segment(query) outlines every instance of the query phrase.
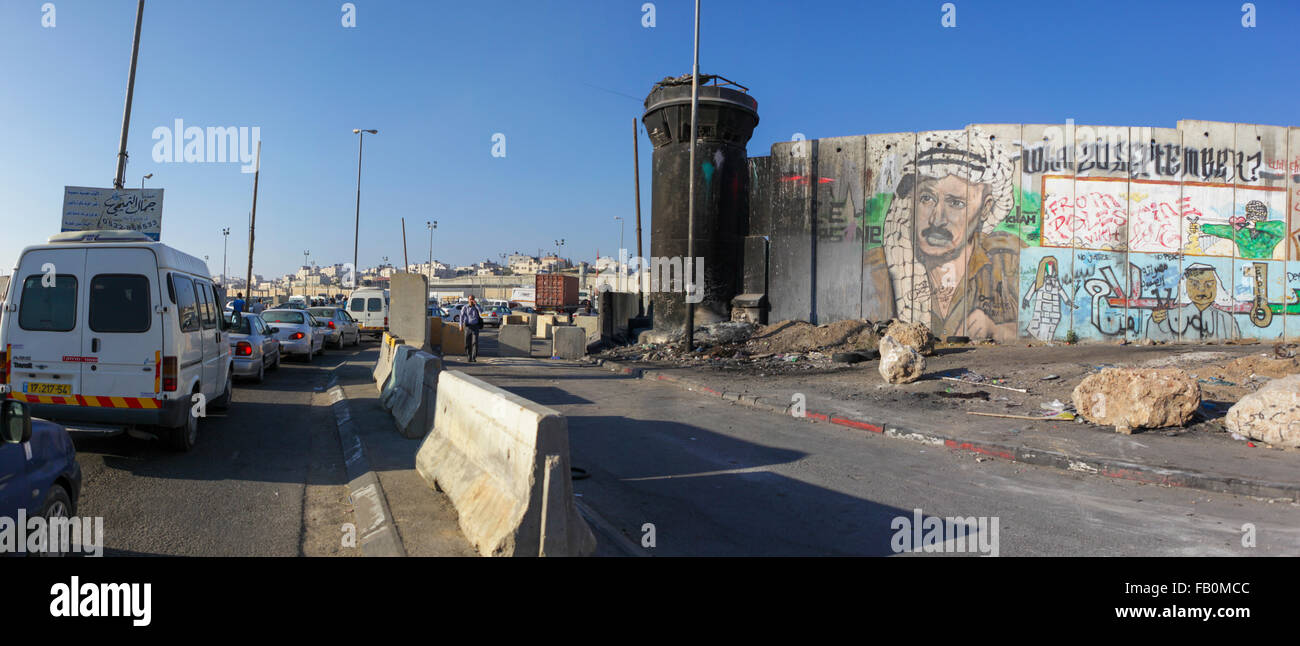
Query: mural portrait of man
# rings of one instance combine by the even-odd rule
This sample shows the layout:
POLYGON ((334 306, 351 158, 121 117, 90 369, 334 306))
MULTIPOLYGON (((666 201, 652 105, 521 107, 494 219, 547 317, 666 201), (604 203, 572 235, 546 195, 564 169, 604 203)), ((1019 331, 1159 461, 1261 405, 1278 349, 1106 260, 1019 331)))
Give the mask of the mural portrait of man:
POLYGON ((898 319, 927 324, 934 334, 1013 340, 1017 334, 1019 242, 1017 236, 994 231, 1014 207, 1013 183, 1014 161, 1003 145, 976 126, 965 131, 930 133, 918 139, 916 158, 906 163, 885 219, 883 247, 869 251, 865 260, 879 288, 887 279, 898 319), (887 266, 888 278, 880 275, 879 267, 887 266))
POLYGON ((1228 311, 1234 303, 1212 265, 1197 263, 1185 267, 1178 303, 1187 303, 1177 309, 1179 316, 1177 320, 1169 316, 1169 310, 1159 309, 1152 311, 1145 326, 1145 337, 1160 341, 1176 341, 1181 337, 1191 340, 1205 340, 1209 339, 1226 340, 1240 337, 1240 328, 1234 316, 1228 311))

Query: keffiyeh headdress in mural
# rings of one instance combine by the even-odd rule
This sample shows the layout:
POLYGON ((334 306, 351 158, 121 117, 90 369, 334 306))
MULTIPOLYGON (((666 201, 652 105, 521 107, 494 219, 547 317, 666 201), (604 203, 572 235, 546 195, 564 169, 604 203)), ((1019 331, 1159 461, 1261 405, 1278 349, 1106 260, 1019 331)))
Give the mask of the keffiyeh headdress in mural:
POLYGON ((900 182, 885 218, 883 243, 895 298, 896 316, 903 321, 930 323, 932 289, 923 266, 916 258, 913 247, 913 201, 909 200, 917 181, 922 178, 940 179, 952 175, 969 182, 988 185, 992 201, 991 212, 981 213, 980 232, 990 234, 1010 213, 1014 205, 1013 182, 1014 162, 1003 145, 977 126, 961 131, 927 133, 918 140, 916 159, 907 161, 902 170, 900 182))

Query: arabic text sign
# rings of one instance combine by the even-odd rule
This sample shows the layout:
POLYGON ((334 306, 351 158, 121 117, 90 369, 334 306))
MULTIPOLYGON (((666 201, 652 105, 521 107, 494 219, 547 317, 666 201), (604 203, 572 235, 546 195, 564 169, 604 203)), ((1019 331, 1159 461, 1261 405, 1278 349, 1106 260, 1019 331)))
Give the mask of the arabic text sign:
POLYGON ((139 231, 146 234, 154 240, 159 240, 163 203, 163 189, 123 189, 78 187, 68 186, 65 190, 62 214, 62 232, 106 229, 139 231))

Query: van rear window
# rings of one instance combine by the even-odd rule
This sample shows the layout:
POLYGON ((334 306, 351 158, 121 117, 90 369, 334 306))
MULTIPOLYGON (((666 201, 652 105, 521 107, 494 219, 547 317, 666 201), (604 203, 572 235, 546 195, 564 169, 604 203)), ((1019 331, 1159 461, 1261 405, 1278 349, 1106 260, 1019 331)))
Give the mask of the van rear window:
POLYGON ((27 277, 24 282, 19 315, 19 324, 22 329, 34 331, 54 331, 61 332, 74 330, 76 319, 77 279, 71 275, 57 275, 49 286, 42 285, 47 275, 39 274, 27 277))
POLYGON ((355 298, 351 300, 350 310, 354 312, 363 312, 365 300, 362 298, 355 298))
POLYGON ((377 298, 369 298, 367 301, 367 311, 372 312, 379 312, 383 311, 381 299, 377 298))
POLYGON ((151 326, 151 303, 148 278, 142 275, 103 274, 94 276, 90 285, 89 314, 89 324, 92 331, 104 333, 136 333, 148 331, 151 326))

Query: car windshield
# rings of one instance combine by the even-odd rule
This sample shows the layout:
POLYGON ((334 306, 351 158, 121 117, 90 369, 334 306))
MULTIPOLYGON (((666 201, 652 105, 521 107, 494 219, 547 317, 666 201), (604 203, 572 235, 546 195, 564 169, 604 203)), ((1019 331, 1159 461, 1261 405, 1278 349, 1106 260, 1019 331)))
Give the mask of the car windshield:
POLYGON ((227 322, 231 324, 229 332, 239 334, 251 334, 251 325, 249 320, 246 316, 238 315, 232 312, 226 315, 227 322))
POLYGON ((268 323, 280 323, 301 324, 305 322, 304 313, 297 311, 268 311, 261 314, 262 319, 268 323))

